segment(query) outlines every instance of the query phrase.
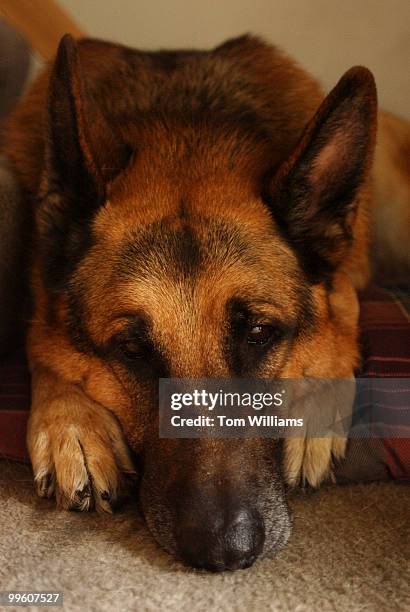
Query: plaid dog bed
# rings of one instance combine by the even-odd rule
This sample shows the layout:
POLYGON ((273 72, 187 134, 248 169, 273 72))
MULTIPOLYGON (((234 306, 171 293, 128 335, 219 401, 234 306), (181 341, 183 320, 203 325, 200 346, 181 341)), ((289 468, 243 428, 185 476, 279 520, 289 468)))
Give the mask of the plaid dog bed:
MULTIPOLYGON (((361 330, 362 364, 360 376, 379 378, 410 378, 410 285, 385 289, 376 287, 366 290, 361 296, 361 311, 360 324, 361 330)), ((12 356, 0 363, 0 456, 21 460, 28 460, 25 438, 30 400, 30 378, 23 349, 19 350, 12 356)), ((373 456, 382 470, 373 470, 371 476, 392 477, 399 480, 410 478, 410 438, 384 438, 383 441, 371 442, 350 443, 345 469, 341 479, 356 480, 355 476, 363 473, 360 468, 364 463, 371 463, 368 457, 373 456)), ((410 405, 405 407, 410 411, 410 405)))
MULTIPOLYGON (((386 288, 371 288, 362 294, 360 319, 362 364, 360 375, 369 378, 399 378, 410 379, 410 283, 386 288)), ((365 463, 363 454, 377 456, 375 460, 383 464, 387 476, 402 481, 408 481, 410 477, 410 437, 391 437, 385 436, 382 440, 362 441, 361 447, 356 453, 352 450, 350 461, 357 476, 356 465, 365 463)), ((409 424, 410 406, 408 400, 410 396, 408 390, 403 394, 406 404, 401 406, 393 401, 381 407, 389 412, 398 408, 405 411, 405 421, 409 424)), ((349 461, 348 452, 345 468, 349 461)), ((402 385, 401 390, 407 386, 407 379, 406 385, 402 385)), ((368 463, 374 466, 374 461, 368 463)))

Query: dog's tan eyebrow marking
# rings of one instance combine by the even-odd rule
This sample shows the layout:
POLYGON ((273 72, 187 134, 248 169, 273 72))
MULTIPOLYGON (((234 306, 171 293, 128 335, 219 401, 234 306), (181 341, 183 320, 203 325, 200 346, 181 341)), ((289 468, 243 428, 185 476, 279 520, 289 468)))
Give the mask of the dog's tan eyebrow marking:
POLYGON ((134 310, 130 310, 114 312, 107 320, 105 334, 107 338, 119 334, 131 326, 143 328, 145 331, 150 328, 152 323, 150 318, 146 312, 140 308, 134 310))
POLYGON ((276 320, 280 320, 285 324, 289 324, 293 323, 296 319, 296 314, 295 316, 291 313, 285 311, 283 305, 278 302, 273 301, 267 302, 255 302, 251 301, 246 304, 251 314, 255 316, 265 317, 267 320, 271 319, 276 320))
POLYGON ((272 308, 279 309, 284 308, 280 301, 276 301, 272 296, 268 299, 259 299, 251 298, 247 300, 244 298, 249 306, 253 308, 262 312, 271 310, 272 308))
POLYGON ((273 300, 266 301, 264 300, 247 300, 242 298, 234 299, 230 301, 236 311, 245 313, 250 322, 256 323, 278 324, 289 329, 295 329, 298 325, 297 321, 298 317, 296 312, 285 311, 283 305, 273 300))
POLYGON ((122 311, 116 312, 108 319, 108 323, 111 323, 120 320, 136 320, 141 318, 144 319, 146 318, 146 313, 141 312, 141 310, 136 310, 132 311, 122 311))

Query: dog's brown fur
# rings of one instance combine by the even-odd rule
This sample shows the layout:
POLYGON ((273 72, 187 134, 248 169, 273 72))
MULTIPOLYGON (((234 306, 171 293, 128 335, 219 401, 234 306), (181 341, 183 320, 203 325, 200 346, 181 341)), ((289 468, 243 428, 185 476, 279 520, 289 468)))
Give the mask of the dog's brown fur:
MULTIPOLYGON (((115 415, 131 448, 144 456, 146 474, 141 495, 148 523, 161 542, 172 551, 177 546, 154 512, 166 511, 159 488, 174 487, 176 482, 203 483, 225 463, 230 474, 248 473, 242 462, 245 448, 252 458, 266 450, 261 441, 184 443, 158 440, 151 410, 156 397, 153 370, 175 377, 223 377, 235 375, 351 378, 358 363, 356 290, 369 282, 369 213, 371 193, 370 174, 376 129, 376 97, 373 79, 366 69, 353 69, 318 109, 323 97, 315 81, 279 51, 250 36, 228 42, 209 53, 142 53, 99 41, 81 41, 77 53, 71 41, 63 42, 56 63, 37 80, 12 117, 7 130, 7 154, 18 175, 35 221, 32 282, 35 307, 28 342, 33 378, 33 403, 28 442, 36 480, 41 495, 57 494, 63 506, 85 509, 93 504, 108 511, 121 485, 121 473, 133 470, 115 415), (226 357, 226 307, 235 296, 264 321, 278 321, 289 334, 255 366, 246 365, 247 356, 226 357), (136 376, 107 352, 113 337, 124 335, 132 313, 145 322, 155 349, 150 355, 150 371, 143 367, 136 376), (202 448, 195 475, 181 475, 175 464, 198 453, 202 448), (333 194, 347 206, 339 216, 321 208, 321 200, 333 194), (67 201, 72 208, 69 218, 80 225, 87 218, 85 237, 65 220, 67 201), (353 194, 339 194, 338 177, 350 165, 345 180, 353 194), (87 201, 94 201, 92 214, 86 209, 87 201), (77 180, 88 193, 78 192, 77 180), (303 190, 308 182, 309 200, 303 190), (72 244, 65 241, 72 231, 72 244)), ((344 439, 287 440, 283 462, 286 480, 293 485, 303 479, 316 487, 330 472, 333 459, 344 456, 344 439)))

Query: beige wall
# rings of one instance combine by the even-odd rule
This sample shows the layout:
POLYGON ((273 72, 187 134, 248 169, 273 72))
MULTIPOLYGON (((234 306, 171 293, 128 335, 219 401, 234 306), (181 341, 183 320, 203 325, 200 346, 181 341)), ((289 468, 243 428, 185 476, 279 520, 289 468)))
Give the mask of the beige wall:
POLYGON ((260 34, 283 48, 320 79, 326 88, 330 88, 337 80, 344 70, 355 64, 363 64, 372 69, 377 79, 381 106, 410 118, 410 0, 191 0, 59 0, 65 7, 91 35, 119 41, 134 46, 145 48, 170 47, 210 47, 225 39, 248 31, 260 34))

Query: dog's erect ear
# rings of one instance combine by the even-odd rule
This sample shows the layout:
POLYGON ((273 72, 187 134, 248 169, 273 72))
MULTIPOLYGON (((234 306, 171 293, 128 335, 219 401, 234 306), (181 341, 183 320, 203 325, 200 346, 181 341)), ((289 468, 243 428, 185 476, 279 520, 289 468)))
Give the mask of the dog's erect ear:
POLYGON ((375 138, 377 115, 377 97, 374 79, 370 71, 360 66, 349 70, 326 98, 304 132, 300 141, 289 158, 276 173, 267 177, 264 192, 264 197, 288 239, 297 250, 304 266, 313 282, 319 282, 327 278, 338 265, 351 241, 352 227, 356 211, 358 190, 367 177, 372 158, 375 138))
POLYGON ((116 139, 96 103, 87 90, 82 74, 77 46, 71 35, 65 35, 60 42, 49 85, 48 112, 48 121, 49 135, 46 154, 48 175, 54 183, 53 187, 65 196, 70 196, 83 202, 87 200, 97 204, 104 200, 106 184, 126 165, 129 154, 128 146, 116 139))

